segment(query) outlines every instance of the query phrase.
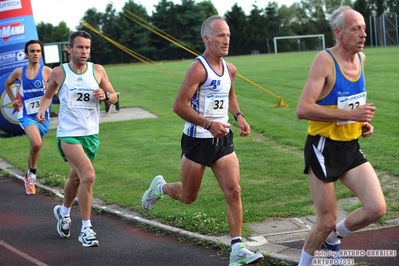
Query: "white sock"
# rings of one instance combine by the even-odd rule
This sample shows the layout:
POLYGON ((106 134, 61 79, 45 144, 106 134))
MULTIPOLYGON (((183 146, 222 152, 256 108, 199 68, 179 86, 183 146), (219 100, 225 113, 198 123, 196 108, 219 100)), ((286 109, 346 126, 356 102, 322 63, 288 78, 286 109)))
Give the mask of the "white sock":
POLYGON ((71 208, 68 208, 66 207, 62 204, 61 206, 60 213, 62 217, 70 216, 70 212, 71 208))
POLYGON ((312 256, 305 252, 303 248, 302 250, 300 260, 298 266, 308 266, 312 265, 312 263, 314 256, 312 256))
POLYGON ((90 227, 92 226, 90 218, 89 220, 82 220, 82 226, 81 231, 83 232, 86 227, 90 227))
POLYGON ((326 239, 326 242, 330 244, 336 245, 341 243, 341 241, 340 239, 348 235, 352 232, 346 228, 345 223, 346 218, 337 224, 335 228, 329 235, 326 239))
POLYGON ((157 188, 160 193, 160 194, 164 194, 163 189, 163 185, 165 184, 161 184, 157 186, 159 187, 157 188))
POLYGON ((233 237, 231 240, 232 242, 236 240, 239 240, 239 242, 234 242, 236 243, 232 244, 231 248, 233 253, 235 253, 237 250, 238 249, 240 248, 240 244, 242 243, 242 237, 233 237))

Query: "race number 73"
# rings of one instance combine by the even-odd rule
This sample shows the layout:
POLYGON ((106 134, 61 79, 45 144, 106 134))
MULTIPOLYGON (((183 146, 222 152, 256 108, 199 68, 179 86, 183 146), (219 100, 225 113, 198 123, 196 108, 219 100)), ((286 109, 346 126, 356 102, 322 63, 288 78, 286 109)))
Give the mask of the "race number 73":
POLYGON ((25 100, 24 104, 26 108, 26 111, 28 115, 36 113, 39 111, 40 103, 40 99, 41 101, 42 96, 38 96, 40 97, 36 97, 25 100))

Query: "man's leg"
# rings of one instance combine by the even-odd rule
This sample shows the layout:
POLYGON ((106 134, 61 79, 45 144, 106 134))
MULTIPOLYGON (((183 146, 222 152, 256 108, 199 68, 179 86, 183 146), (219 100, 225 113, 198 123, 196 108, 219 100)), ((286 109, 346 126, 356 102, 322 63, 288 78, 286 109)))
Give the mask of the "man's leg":
POLYGON ((241 236, 242 232, 242 223, 243 215, 241 197, 241 189, 239 184, 240 180, 240 176, 239 163, 235 152, 232 153, 221 158, 216 162, 211 167, 225 196, 226 200, 226 212, 227 218, 230 228, 230 234, 232 238, 241 236))
POLYGON ((40 133, 39 128, 35 124, 31 124, 26 126, 24 130, 26 134, 30 141, 30 147, 28 159, 28 169, 25 176, 25 185, 27 194, 35 194, 36 192, 35 186, 36 178, 36 170, 40 155, 40 151, 43 143, 43 138, 40 133))
POLYGON ((264 258, 262 254, 258 253, 254 253, 246 248, 241 238, 242 230, 242 224, 243 216, 241 196, 241 189, 239 184, 240 178, 239 162, 235 152, 233 152, 221 158, 214 163, 211 168, 225 196, 226 202, 226 214, 230 229, 231 241, 230 265, 246 265, 262 261, 264 258))
POLYGON ((299 265, 311 265, 311 261, 316 250, 320 250, 324 241, 328 235, 335 227, 338 214, 337 204, 335 190, 335 182, 326 182, 319 180, 310 168, 308 173, 309 177, 309 183, 310 191, 316 210, 316 220, 306 237, 299 265))
POLYGON ((181 182, 169 183, 163 185, 163 192, 168 195, 172 198, 180 201, 184 203, 189 204, 195 201, 198 197, 199 192, 202 181, 203 175, 205 170, 205 166, 194 162, 188 159, 183 155, 182 158, 181 169, 180 176, 181 182))
POLYGON ((40 156, 40 152, 43 142, 43 138, 40 134, 40 132, 36 125, 32 124, 25 128, 25 132, 28 137, 30 141, 29 162, 29 168, 31 169, 35 169, 37 168, 37 164, 40 156))
POLYGON ((86 220, 90 219, 91 214, 92 200, 92 189, 94 185, 95 177, 95 172, 92 163, 84 152, 83 147, 78 144, 71 144, 61 141, 61 148, 67 160, 72 168, 70 172, 69 178, 65 186, 64 190, 64 201, 66 207, 71 207, 75 196, 77 196, 79 201, 79 206, 82 220, 86 220))
POLYGON ((362 203, 363 206, 349 214, 345 221, 346 228, 352 232, 360 229, 372 223, 377 221, 385 215, 386 209, 386 204, 379 180, 373 168, 369 162, 367 162, 349 171, 339 180, 352 191, 353 191, 362 203))
POLYGON ((82 225, 80 234, 78 239, 84 247, 98 246, 99 242, 96 238, 96 233, 93 231, 90 218, 91 217, 92 197, 92 190, 95 180, 95 172, 92 163, 85 153, 82 146, 78 144, 71 144, 61 141, 61 148, 65 156, 72 168, 70 172, 70 177, 65 187, 65 193, 69 195, 64 198, 64 204, 72 204, 74 195, 77 195, 79 202, 79 207, 82 220, 82 225))

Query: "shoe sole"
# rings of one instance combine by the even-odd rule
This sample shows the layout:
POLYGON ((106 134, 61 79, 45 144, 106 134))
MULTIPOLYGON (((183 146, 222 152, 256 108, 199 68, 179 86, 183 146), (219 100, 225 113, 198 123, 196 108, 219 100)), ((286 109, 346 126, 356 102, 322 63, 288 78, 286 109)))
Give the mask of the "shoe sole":
POLYGON ((260 254, 259 253, 259 257, 258 258, 254 258, 252 261, 248 261, 243 264, 244 263, 229 263, 229 266, 236 266, 249 265, 253 264, 258 263, 264 260, 264 256, 260 254))
POLYGON ((60 220, 59 215, 57 210, 61 208, 62 207, 58 207, 61 205, 56 205, 58 206, 54 207, 53 212, 54 215, 57 220, 57 231, 61 237, 62 238, 67 238, 71 235, 66 235, 62 232, 61 232, 59 228, 59 224, 60 220))
POLYGON ((79 242, 81 242, 83 247, 95 247, 99 246, 99 244, 98 240, 94 241, 90 244, 84 243, 82 238, 80 237, 78 238, 79 242))

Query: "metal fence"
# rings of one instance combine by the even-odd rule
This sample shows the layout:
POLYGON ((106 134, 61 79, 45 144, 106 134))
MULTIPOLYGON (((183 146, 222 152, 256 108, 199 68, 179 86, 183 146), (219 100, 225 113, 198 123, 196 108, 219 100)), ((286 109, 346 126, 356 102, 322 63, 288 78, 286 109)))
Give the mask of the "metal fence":
POLYGON ((369 17, 370 32, 370 44, 373 48, 373 46, 392 46, 399 45, 399 41, 398 14, 396 13, 387 13, 387 12, 380 16, 373 15, 369 17))

